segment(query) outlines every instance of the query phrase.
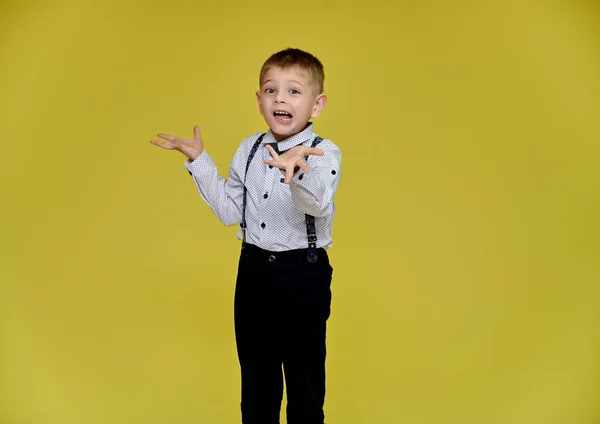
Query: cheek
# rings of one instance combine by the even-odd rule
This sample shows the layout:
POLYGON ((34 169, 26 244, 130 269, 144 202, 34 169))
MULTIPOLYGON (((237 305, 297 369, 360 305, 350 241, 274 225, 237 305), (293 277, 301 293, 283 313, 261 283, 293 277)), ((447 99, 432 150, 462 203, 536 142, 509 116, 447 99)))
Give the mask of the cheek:
POLYGON ((313 106, 312 104, 309 104, 305 105, 304 109, 307 116, 308 117, 310 117, 312 114, 313 110, 313 106))

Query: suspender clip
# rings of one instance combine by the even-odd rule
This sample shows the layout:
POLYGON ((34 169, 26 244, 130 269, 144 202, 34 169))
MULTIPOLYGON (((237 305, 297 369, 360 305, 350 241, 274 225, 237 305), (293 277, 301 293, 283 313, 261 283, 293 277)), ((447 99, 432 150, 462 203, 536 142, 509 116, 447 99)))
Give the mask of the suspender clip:
POLYGON ((309 248, 307 252, 307 259, 309 263, 317 263, 318 259, 318 256, 315 248, 309 248))

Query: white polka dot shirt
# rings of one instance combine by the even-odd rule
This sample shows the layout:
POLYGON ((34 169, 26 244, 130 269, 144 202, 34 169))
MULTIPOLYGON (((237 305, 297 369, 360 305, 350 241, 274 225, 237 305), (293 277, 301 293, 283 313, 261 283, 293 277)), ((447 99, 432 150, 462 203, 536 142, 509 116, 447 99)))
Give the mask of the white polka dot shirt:
MULTIPOLYGON (((250 164, 245 178, 246 165, 251 149, 261 133, 247 137, 239 146, 232 160, 227 179, 219 175, 216 165, 205 149, 197 159, 185 162, 185 167, 192 176, 199 193, 222 223, 228 226, 239 224, 242 219, 242 207, 245 180, 247 189, 245 218, 246 222, 246 242, 271 251, 283 251, 308 247, 305 213, 314 216, 318 247, 328 248, 332 246, 331 229, 336 210, 334 199, 339 182, 341 167, 341 151, 332 141, 324 139, 317 147, 324 151, 324 156, 311 156, 306 160, 311 172, 297 171, 289 185, 283 182, 284 171, 264 163, 264 159, 272 159, 265 144, 276 143, 280 153, 298 145, 310 146, 316 136, 311 123, 306 129, 295 135, 277 143, 270 131, 266 133, 250 164)), ((242 240, 243 235, 241 227, 238 231, 238 239, 242 240)))

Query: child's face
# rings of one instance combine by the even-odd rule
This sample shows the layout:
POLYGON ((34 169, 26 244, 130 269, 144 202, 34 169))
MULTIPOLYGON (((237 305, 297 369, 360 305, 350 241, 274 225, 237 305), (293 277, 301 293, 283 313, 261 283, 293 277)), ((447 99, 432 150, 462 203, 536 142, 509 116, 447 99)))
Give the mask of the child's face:
POLYGON ((277 142, 303 131, 309 119, 318 117, 325 106, 326 96, 318 92, 318 88, 303 74, 292 68, 284 69, 275 67, 269 69, 264 76, 260 91, 256 93, 260 111, 277 142))

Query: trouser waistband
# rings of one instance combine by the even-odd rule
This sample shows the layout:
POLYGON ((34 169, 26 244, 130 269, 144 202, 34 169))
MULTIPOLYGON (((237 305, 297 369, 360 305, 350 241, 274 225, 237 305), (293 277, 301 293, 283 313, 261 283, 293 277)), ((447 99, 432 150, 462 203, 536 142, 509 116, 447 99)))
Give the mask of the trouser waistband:
POLYGON ((281 260, 285 261, 306 263, 311 262, 308 258, 311 252, 315 253, 318 261, 328 260, 326 249, 322 248, 313 249, 307 248, 296 249, 284 251, 271 251, 263 249, 255 245, 248 243, 242 243, 242 253, 259 259, 264 259, 273 262, 281 260))

